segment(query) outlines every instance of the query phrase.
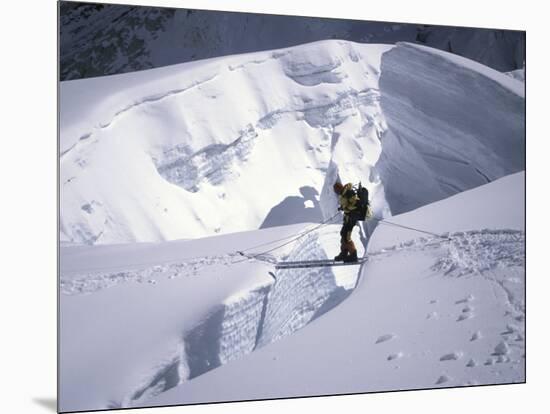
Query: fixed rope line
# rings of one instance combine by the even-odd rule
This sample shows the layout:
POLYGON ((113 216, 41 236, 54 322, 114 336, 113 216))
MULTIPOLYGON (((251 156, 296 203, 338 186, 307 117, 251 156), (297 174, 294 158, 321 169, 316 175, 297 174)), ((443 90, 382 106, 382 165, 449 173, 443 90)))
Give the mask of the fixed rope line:
POLYGON ((266 254, 272 251, 276 250, 289 244, 301 238, 307 234, 308 234, 326 225, 338 215, 338 213, 337 213, 317 226, 307 231, 303 232, 303 233, 287 242, 277 246, 259 254, 260 255, 266 254))
POLYGON ((290 239, 296 237, 300 237, 314 230, 324 224, 327 223, 335 217, 338 213, 335 214, 335 215, 326 220, 319 224, 317 224, 313 227, 311 229, 307 229, 303 232, 298 234, 299 235, 293 234, 288 236, 273 240, 257 245, 240 250, 239 252, 244 252, 261 247, 267 246, 281 241, 290 239))
POLYGON ((377 217, 373 217, 372 219, 376 220, 383 224, 393 225, 394 226, 418 232, 427 234, 443 239, 448 240, 452 240, 451 238, 447 236, 443 236, 439 234, 420 229, 403 225, 388 221, 386 219, 377 217))
MULTIPOLYGON (((335 217, 339 215, 339 212, 336 212, 335 214, 321 223, 314 227, 297 235, 297 236, 293 235, 291 240, 267 250, 259 253, 248 256, 242 260, 234 262, 232 263, 238 263, 253 259, 271 252, 294 242, 298 240, 304 236, 324 226, 329 224, 335 217)), ((250 249, 259 247, 261 245, 257 245, 245 250, 250 250, 250 249)), ((267 244, 271 244, 275 242, 268 243, 264 243, 263 245, 267 244)), ((280 239, 280 240, 284 240, 289 237, 280 239)))

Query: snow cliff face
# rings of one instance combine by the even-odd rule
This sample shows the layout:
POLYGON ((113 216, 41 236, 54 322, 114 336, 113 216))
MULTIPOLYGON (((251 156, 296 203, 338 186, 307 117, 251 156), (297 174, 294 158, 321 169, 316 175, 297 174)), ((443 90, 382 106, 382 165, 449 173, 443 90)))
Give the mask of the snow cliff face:
POLYGON ((194 10, 95 4, 79 4, 75 2, 61 2, 60 10, 61 28, 61 80, 67 80, 123 73, 226 55, 287 47, 324 39, 343 39, 356 42, 393 44, 398 41, 416 42, 473 59, 501 71, 508 71, 523 67, 525 56, 525 33, 503 30, 477 29, 332 19, 194 10))
POLYGON ((313 222, 334 215, 337 203, 331 188, 336 178, 368 186, 376 216, 401 213, 524 168, 524 137, 523 84, 503 74, 454 55, 407 44, 395 46, 364 45, 340 41, 324 41, 288 49, 215 59, 124 75, 61 83, 61 239, 72 243, 97 244, 189 238, 309 221, 313 222))
POLYGON ((328 41, 284 50, 218 59, 109 78, 67 82, 62 85, 61 136, 61 239, 77 243, 98 244, 138 241, 155 241, 202 236, 328 218, 337 211, 331 185, 338 175, 349 181, 362 181, 370 190, 380 212, 386 210, 381 182, 372 172, 381 150, 379 137, 385 128, 379 105, 378 78, 381 55, 389 46, 355 44, 338 41, 328 41))
POLYGON ((493 181, 502 176, 525 169, 525 112, 524 85, 500 73, 471 61, 423 47, 407 44, 400 44, 383 56, 380 80, 381 108, 389 128, 382 139, 382 155, 376 167, 385 186, 385 194, 393 214, 399 214, 468 189, 493 181))

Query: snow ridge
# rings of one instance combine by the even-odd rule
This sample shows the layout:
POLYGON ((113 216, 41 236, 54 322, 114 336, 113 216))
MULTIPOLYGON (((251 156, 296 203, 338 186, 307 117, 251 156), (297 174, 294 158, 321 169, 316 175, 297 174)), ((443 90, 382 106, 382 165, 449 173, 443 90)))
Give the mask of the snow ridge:
POLYGON ((157 264, 147 267, 132 270, 128 270, 82 273, 75 275, 67 276, 62 274, 60 277, 60 290, 62 294, 69 295, 88 294, 123 283, 131 282, 156 284, 159 279, 164 278, 171 279, 179 277, 190 277, 197 276, 204 267, 216 264, 230 265, 236 261, 237 253, 217 256, 207 256, 168 263, 157 264))

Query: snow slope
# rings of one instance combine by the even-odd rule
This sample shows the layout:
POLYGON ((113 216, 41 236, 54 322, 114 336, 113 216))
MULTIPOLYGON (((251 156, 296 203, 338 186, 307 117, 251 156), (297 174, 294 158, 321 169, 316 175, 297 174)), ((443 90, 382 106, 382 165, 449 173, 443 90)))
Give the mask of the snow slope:
POLYGON ((160 241, 199 237, 302 222, 313 222, 332 216, 337 208, 331 188, 338 176, 347 181, 360 181, 369 188, 376 214, 383 216, 409 210, 524 168, 523 83, 474 62, 433 49, 405 44, 395 46, 363 44, 335 40, 318 42, 280 50, 224 57, 123 75, 61 83, 60 143, 61 241, 80 244, 101 244, 160 241))
POLYGON ((356 284, 358 275, 357 267, 324 268, 275 271, 273 263, 276 259, 301 260, 326 258, 338 251, 339 225, 329 225, 317 231, 305 234, 295 242, 279 248, 272 253, 253 258, 243 257, 236 250, 254 256, 287 242, 293 237, 318 225, 301 224, 198 239, 155 243, 139 243, 104 246, 62 246, 60 276, 60 388, 59 403, 62 411, 91 410, 139 405, 161 392, 253 351, 258 346, 269 343, 292 333, 329 310, 345 298, 356 284))
POLYGON ((290 336, 260 349, 238 361, 234 361, 143 402, 146 406, 155 405, 257 399, 298 396, 504 383, 525 381, 525 248, 524 173, 519 173, 393 218, 391 223, 422 228, 442 236, 423 235, 391 224, 380 224, 372 236, 369 246, 369 260, 362 270, 360 284, 345 301, 329 313, 290 336))

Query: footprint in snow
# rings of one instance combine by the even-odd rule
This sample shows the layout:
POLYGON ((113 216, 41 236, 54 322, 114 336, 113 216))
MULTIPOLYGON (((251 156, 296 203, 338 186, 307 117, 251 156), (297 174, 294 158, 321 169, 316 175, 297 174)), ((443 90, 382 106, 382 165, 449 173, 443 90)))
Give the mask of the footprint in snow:
POLYGON ((473 317, 473 314, 469 313, 463 313, 457 318, 457 322, 463 321, 469 319, 473 317))
POLYGON ((477 366, 477 364, 475 360, 471 359, 470 359, 466 365, 466 367, 471 367, 469 368, 477 366))
POLYGON ((399 353, 390 354, 387 358, 388 361, 390 361, 398 359, 404 356, 402 352, 397 352, 399 353))
POLYGON ((510 362, 510 358, 508 356, 500 355, 496 358, 495 362, 498 363, 503 363, 510 362))
POLYGON ((517 333, 518 328, 512 325, 508 324, 505 331, 501 333, 502 336, 514 334, 516 331, 517 333))
POLYGON ((495 348, 492 355, 497 356, 503 356, 507 355, 510 351, 509 347, 507 343, 503 341, 501 341, 495 348))
POLYGON ((470 341, 475 341, 481 338, 482 336, 481 331, 478 331, 473 334, 472 335, 470 339, 470 341))
POLYGON ((450 379, 449 377, 445 375, 441 375, 438 379, 435 384, 438 385, 448 382, 450 379))
POLYGON ((464 304, 472 301, 476 298, 471 294, 470 293, 467 297, 462 299, 455 302, 455 304, 464 304))
POLYGON ((441 358, 440 356, 440 361, 446 361, 457 360, 461 358, 463 354, 461 353, 463 352, 454 352, 442 356, 441 358))
POLYGON ((489 358, 487 358, 484 364, 484 365, 489 366, 491 366, 498 362, 497 358, 493 357, 489 358))
POLYGON ((377 344, 388 341, 396 337, 395 336, 394 334, 386 334, 379 337, 378 338, 375 343, 376 344, 377 344))
POLYGON ((437 312, 433 311, 429 313, 428 313, 426 317, 426 319, 437 319, 439 318, 439 314, 437 312))

